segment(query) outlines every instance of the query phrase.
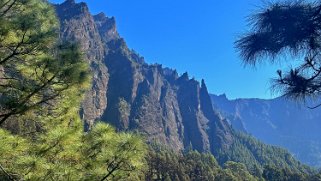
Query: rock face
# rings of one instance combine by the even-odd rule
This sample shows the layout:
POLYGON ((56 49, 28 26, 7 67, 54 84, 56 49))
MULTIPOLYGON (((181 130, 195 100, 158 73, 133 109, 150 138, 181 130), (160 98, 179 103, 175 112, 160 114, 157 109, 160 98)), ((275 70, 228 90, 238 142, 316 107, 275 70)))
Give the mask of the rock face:
POLYGON ((106 52, 105 44, 103 42, 95 21, 91 14, 89 12, 87 5, 83 3, 76 4, 74 0, 69 0, 59 5, 56 5, 57 13, 61 23, 61 30, 60 35, 61 39, 75 42, 80 44, 82 51, 87 53, 85 57, 89 63, 93 73, 93 85, 91 90, 87 93, 86 98, 82 106, 82 111, 83 119, 86 120, 88 125, 92 125, 95 120, 101 116, 106 108, 107 104, 107 95, 106 97, 109 76, 107 67, 104 63, 106 52))
POLYGON ((106 60, 106 64, 109 70, 110 78, 107 94, 108 100, 108 106, 101 120, 106 120, 114 125, 121 130, 132 130, 137 129, 146 134, 150 141, 156 140, 171 146, 176 149, 183 149, 190 145, 196 149, 202 151, 211 151, 211 143, 218 141, 226 143, 230 142, 232 138, 227 134, 223 134, 218 137, 209 137, 209 134, 216 130, 214 122, 223 129, 230 130, 229 126, 218 117, 213 111, 205 84, 200 86, 199 82, 188 78, 187 73, 179 77, 176 71, 164 70, 161 65, 149 65, 142 63, 143 59, 138 56, 134 53, 128 50, 123 40, 121 39, 109 43, 110 50, 106 60))
MULTIPOLYGON (((178 151, 190 147, 202 152, 211 152, 223 163, 228 160, 243 161, 245 156, 252 165, 260 162, 263 166, 268 161, 266 155, 263 159, 264 153, 257 153, 257 149, 250 148, 253 143, 248 143, 252 138, 245 139, 238 136, 231 128, 229 124, 214 111, 204 80, 200 83, 194 79, 190 79, 187 73, 180 75, 175 71, 157 64, 149 65, 144 62, 144 58, 128 48, 124 40, 118 35, 114 18, 110 18, 102 13, 92 16, 85 3, 77 3, 73 0, 69 0, 61 4, 55 5, 61 24, 60 39, 79 43, 82 49, 86 54, 86 58, 89 63, 93 73, 93 86, 88 92, 82 106, 81 114, 88 129, 98 120, 102 120, 112 124, 119 130, 136 130, 144 134, 149 142, 156 141, 165 144, 178 151), (242 140, 247 142, 240 146, 242 140)), ((283 157, 288 156, 287 152, 282 152, 281 157, 275 157, 276 166, 283 157)), ((290 161, 297 166, 297 162, 290 161)))
POLYGON ((79 43, 83 51, 86 52, 86 58, 90 64, 93 74, 93 87, 87 94, 82 106, 82 116, 89 128, 96 120, 101 120, 106 121, 114 125, 118 130, 138 130, 146 135, 149 141, 159 141, 168 145, 177 150, 181 150, 191 145, 195 149, 202 151, 213 151, 221 147, 227 147, 231 144, 233 139, 230 127, 227 123, 219 118, 213 111, 210 98, 204 80, 201 84, 197 81, 188 77, 187 72, 180 77, 176 71, 157 65, 149 65, 144 62, 144 58, 140 56, 128 48, 125 42, 118 34, 116 27, 115 19, 108 17, 103 13, 92 16, 89 12, 88 7, 83 3, 76 3, 72 0, 69 0, 59 5, 55 5, 61 24, 61 39, 72 41, 79 43))
POLYGON ((215 108, 221 112, 221 114, 228 118, 233 127, 239 130, 249 133, 267 143, 284 147, 288 149, 295 157, 304 163, 314 166, 321 167, 321 121, 321 113, 320 109, 315 109, 313 110, 309 109, 305 106, 299 106, 297 103, 291 102, 282 97, 270 100, 254 99, 244 99, 228 100, 225 95, 218 96, 214 95, 211 95, 213 102, 215 108))

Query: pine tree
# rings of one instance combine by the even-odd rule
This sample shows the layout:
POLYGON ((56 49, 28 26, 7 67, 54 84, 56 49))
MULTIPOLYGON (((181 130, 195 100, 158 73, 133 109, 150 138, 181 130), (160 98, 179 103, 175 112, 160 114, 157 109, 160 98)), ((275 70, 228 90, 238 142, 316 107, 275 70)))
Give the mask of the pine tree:
POLYGON ((0 126, 10 118, 15 116, 24 115, 31 111, 38 111, 38 114, 42 113, 46 114, 50 110, 51 104, 55 104, 62 97, 65 92, 73 86, 80 86, 80 92, 84 83, 88 83, 89 75, 88 65, 81 59, 81 53, 76 45, 58 42, 58 22, 55 16, 54 10, 46 1, 36 0, 0 0, 0 21, 2 25, 0 28, 0 99, 0 126))
POLYGON ((143 176, 146 147, 144 141, 140 136, 129 133, 117 133, 111 126, 98 122, 88 134, 83 131, 83 123, 79 115, 79 109, 85 92, 90 85, 90 77, 87 63, 82 60, 82 55, 77 45, 59 42, 57 33, 58 25, 53 8, 44 0, 0 0, 0 58, 0 125, 2 124, 0 131, 0 180, 7 180, 130 180, 140 180, 143 176))
MULTIPOLYGON (((279 92, 283 95, 288 97, 305 101, 311 99, 319 98, 321 90, 321 61, 320 54, 321 46, 320 42, 321 18, 321 6, 320 2, 297 1, 285 1, 279 2, 269 3, 257 12, 250 16, 249 20, 252 26, 251 30, 236 41, 236 46, 239 50, 245 64, 255 65, 266 60, 275 63, 278 57, 283 55, 293 60, 301 59, 300 64, 294 68, 285 71, 277 70, 278 78, 273 81, 272 90, 279 92)), ((311 106, 309 108, 316 108, 321 105, 311 106)))

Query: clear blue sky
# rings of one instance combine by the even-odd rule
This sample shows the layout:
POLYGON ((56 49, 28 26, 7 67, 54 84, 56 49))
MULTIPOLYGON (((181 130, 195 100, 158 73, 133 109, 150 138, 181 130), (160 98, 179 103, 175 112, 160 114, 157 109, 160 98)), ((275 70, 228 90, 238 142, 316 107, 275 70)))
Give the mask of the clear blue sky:
MULTIPOLYGON (((129 47, 137 51, 140 55, 144 56, 147 63, 157 63, 161 64, 165 67, 175 68, 181 74, 187 71, 191 77, 194 77, 199 80, 204 78, 211 93, 219 94, 226 93, 229 98, 270 98, 277 95, 271 95, 269 88, 270 79, 276 76, 275 73, 278 67, 267 64, 259 66, 255 68, 249 67, 244 67, 234 47, 233 43, 240 34, 246 31, 247 27, 246 17, 263 2, 260 0, 83 0, 89 5, 90 11, 94 14, 104 11, 106 15, 115 17, 120 35, 124 37, 129 47)), ((51 2, 59 3, 64 2, 61 0, 51 0, 51 2)))

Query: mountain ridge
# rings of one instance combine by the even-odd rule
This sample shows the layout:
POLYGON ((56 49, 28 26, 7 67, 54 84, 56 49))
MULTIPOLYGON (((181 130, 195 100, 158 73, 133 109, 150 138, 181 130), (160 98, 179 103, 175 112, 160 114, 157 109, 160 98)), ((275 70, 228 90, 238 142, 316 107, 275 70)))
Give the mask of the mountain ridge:
POLYGON ((224 95, 217 96, 215 95, 211 95, 214 108, 218 110, 223 115, 229 119, 229 121, 233 128, 246 132, 267 143, 283 147, 289 149, 294 156, 305 163, 317 167, 321 166, 321 159, 319 155, 321 154, 321 141, 320 143, 321 135, 318 131, 321 127, 319 120, 321 120, 321 112, 317 109, 313 110, 309 109, 305 106, 300 105, 296 102, 291 101, 283 97, 266 100, 267 99, 240 99, 230 100, 224 95))
POLYGON ((191 148, 203 152, 212 152, 221 164, 229 160, 246 162, 249 167, 253 167, 258 164, 262 168, 264 164, 271 163, 283 167, 288 166, 298 169, 306 169, 284 150, 259 143, 251 137, 241 136, 232 129, 226 120, 221 118, 213 109, 211 100, 204 79, 200 83, 185 73, 180 76, 176 71, 157 64, 150 65, 144 62, 144 58, 128 48, 124 39, 118 35, 115 19, 107 17, 102 13, 92 16, 85 3, 74 3, 74 1, 69 1, 55 6, 61 25, 60 35, 61 39, 79 43, 82 51, 85 52, 85 59, 89 62, 93 75, 93 87, 87 93, 85 100, 82 104, 81 115, 88 130, 97 120, 103 120, 115 126, 118 131, 138 131, 144 134, 149 142, 157 141, 177 151, 191 148), (274 151, 278 153, 274 158, 269 160, 261 156, 274 151), (267 150, 259 150, 248 143, 265 146, 267 150))
POLYGON ((157 138, 172 145, 175 145, 174 149, 182 149, 187 146, 192 142, 196 149, 202 151, 211 151, 210 142, 215 143, 217 141, 226 142, 219 139, 229 139, 227 134, 222 135, 214 141, 210 140, 208 134, 216 131, 208 129, 209 116, 221 126, 221 128, 229 130, 229 126, 217 117, 211 108, 210 100, 203 80, 202 85, 195 80, 189 78, 187 72, 180 77, 175 70, 163 69, 161 65, 149 65, 144 63, 144 59, 128 48, 124 40, 118 34, 116 28, 115 19, 106 17, 104 13, 101 13, 91 17, 88 9, 83 2, 79 4, 69 1, 56 6, 58 16, 62 23, 61 29, 62 29, 61 37, 64 39, 79 40, 82 48, 87 54, 87 58, 95 75, 93 80, 94 86, 92 90, 88 93, 82 108, 83 117, 89 126, 97 119, 107 120, 121 130, 137 128, 151 136, 155 134, 157 138), (142 107, 152 108, 147 112, 142 107), (202 109, 207 109, 205 117, 202 109), (184 124, 191 124, 192 126, 183 127, 184 124), (145 123, 143 120, 154 120, 145 123), (122 110, 114 106, 122 106, 122 110), (153 101, 153 107, 148 103, 153 101), (104 78, 98 75, 106 75, 104 78), (181 114, 181 109, 185 110, 181 114), (200 129, 190 129, 195 127, 200 129), (97 89, 100 94, 97 95, 97 89), (149 122, 153 124, 148 126, 149 122), (186 105, 187 100, 190 102, 186 105), (155 115, 149 116, 150 113, 155 115))

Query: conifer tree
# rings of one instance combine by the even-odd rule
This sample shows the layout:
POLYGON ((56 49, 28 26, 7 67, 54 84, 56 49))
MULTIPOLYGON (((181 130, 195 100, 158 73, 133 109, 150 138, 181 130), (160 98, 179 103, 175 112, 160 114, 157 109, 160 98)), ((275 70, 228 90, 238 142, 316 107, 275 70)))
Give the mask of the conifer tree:
MULTIPOLYGON (((285 55, 281 58, 287 57, 287 59, 295 60, 300 59, 300 63, 289 70, 284 71, 280 70, 277 71, 278 78, 273 81, 272 90, 279 92, 283 95, 291 98, 305 101, 309 99, 316 99, 320 98, 321 88, 321 45, 320 41, 321 21, 321 6, 320 2, 313 3, 313 2, 294 0, 296 1, 286 1, 269 3, 249 17, 249 21, 251 24, 251 30, 243 35, 240 39, 236 41, 236 45, 245 64, 255 65, 264 61, 276 62, 281 55, 285 55)), ((313 106, 309 108, 318 108, 321 104, 313 106)))
POLYGON ((59 29, 53 8, 45 0, 0 0, 0 80, 0 125, 3 125, 0 129, 0 180, 118 180, 139 180, 143 175, 146 148, 143 139, 139 136, 129 133, 118 133, 107 124, 98 123, 92 128, 91 132, 85 133, 83 127, 83 123, 79 115, 79 108, 85 92, 90 85, 90 75, 87 63, 82 59, 82 55, 77 45, 59 42, 57 33, 59 29), (22 131, 15 131, 20 128, 14 126, 7 130, 3 124, 9 124, 13 122, 22 122, 22 131))
POLYGON ((11 117, 27 114, 27 112, 41 110, 37 113, 48 113, 44 108, 50 109, 51 105, 61 98, 65 91, 75 85, 80 86, 85 83, 88 83, 89 73, 88 66, 81 59, 81 54, 76 45, 58 42, 58 32, 59 28, 57 19, 56 19, 54 10, 46 1, 38 0, 0 0, 0 20, 1 24, 0 31, 0 110, 0 126, 11 117))

